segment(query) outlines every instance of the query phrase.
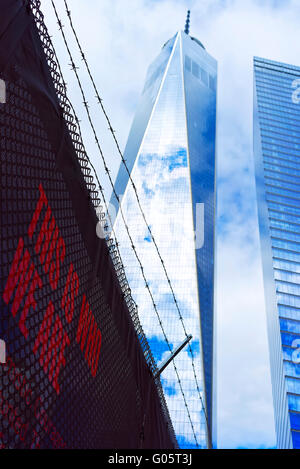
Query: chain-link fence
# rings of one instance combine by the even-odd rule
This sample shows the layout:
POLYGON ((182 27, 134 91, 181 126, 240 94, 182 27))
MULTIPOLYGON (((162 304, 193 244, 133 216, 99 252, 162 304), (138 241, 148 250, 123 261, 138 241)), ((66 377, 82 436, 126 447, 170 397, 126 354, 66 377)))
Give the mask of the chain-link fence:
POLYGON ((77 118, 66 96, 66 90, 40 8, 40 1, 2 0, 0 23, 0 53, 1 189, 0 338, 5 345, 5 363, 0 364, 0 448, 171 448, 177 445, 159 381, 153 379, 156 365, 139 322, 136 306, 132 299, 116 244, 113 239, 99 239, 96 234, 96 212, 100 199, 81 137, 77 118))

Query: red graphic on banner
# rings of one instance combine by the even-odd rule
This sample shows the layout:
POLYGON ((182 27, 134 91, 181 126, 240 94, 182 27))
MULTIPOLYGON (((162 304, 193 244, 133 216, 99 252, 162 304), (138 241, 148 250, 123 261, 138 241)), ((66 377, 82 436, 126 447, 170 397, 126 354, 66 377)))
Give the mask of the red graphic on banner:
MULTIPOLYGON (((39 354, 39 362, 58 395, 60 391, 59 376, 61 371, 66 365, 65 351, 70 345, 70 339, 63 326, 62 319, 59 314, 63 312, 68 324, 72 323, 74 316, 74 300, 78 296, 80 281, 72 262, 70 264, 61 302, 61 312, 55 312, 53 302, 49 301, 32 350, 35 355, 39 354)), ((7 305, 11 302, 11 313, 18 321, 19 327, 26 340, 29 334, 26 318, 37 308, 36 292, 44 286, 29 251, 25 246, 24 238, 20 237, 4 290, 3 299, 7 305), (24 306, 20 312, 20 307, 24 299, 24 306)), ((28 229, 28 236, 31 241, 36 237, 34 248, 43 269, 48 278, 49 283, 53 291, 57 290, 61 268, 66 256, 66 247, 65 242, 59 231, 55 218, 42 185, 40 183, 39 188, 40 195, 28 229), (39 221, 42 222, 40 232, 36 232, 39 221)), ((88 302, 84 293, 81 307, 76 336, 76 340, 91 371, 92 377, 96 376, 98 367, 102 336, 88 302)))
MULTIPOLYGON (((65 448, 66 444, 52 422, 43 405, 41 397, 33 398, 33 392, 26 378, 16 366, 11 357, 7 357, 7 364, 2 366, 8 377, 10 385, 14 386, 15 390, 18 392, 19 398, 25 402, 26 407, 32 409, 35 420, 35 425, 38 425, 48 436, 54 448, 65 448)), ((41 447, 39 446, 40 438, 35 428, 29 429, 30 425, 29 421, 25 421, 24 417, 25 413, 21 415, 20 408, 11 404, 9 400, 5 399, 2 392, 0 390, 0 417, 7 419, 10 427, 19 437, 22 442, 26 441, 28 447, 32 449, 41 447)), ((0 431, 0 449, 4 449, 3 435, 0 431)))

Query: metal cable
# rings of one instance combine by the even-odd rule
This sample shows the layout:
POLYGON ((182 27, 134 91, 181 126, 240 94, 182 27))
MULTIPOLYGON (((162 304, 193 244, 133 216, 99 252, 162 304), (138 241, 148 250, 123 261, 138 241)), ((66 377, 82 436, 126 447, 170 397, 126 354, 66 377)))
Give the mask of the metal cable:
MULTIPOLYGON (((108 176, 114 195, 119 204, 119 208, 122 219, 133 250, 141 271, 145 286, 148 291, 165 340, 170 351, 172 350, 168 340, 151 291, 144 273, 144 268, 138 255, 121 207, 119 196, 116 192, 101 146, 93 123, 84 91, 78 74, 77 69, 64 32, 62 23, 59 17, 53 0, 51 1, 55 14, 71 63, 71 67, 75 74, 82 96, 88 119, 94 135, 96 144, 98 148, 104 167, 105 171, 108 176)), ((141 213, 150 235, 152 239, 161 262, 179 315, 186 337, 188 336, 173 288, 157 244, 140 203, 139 197, 134 183, 132 179, 116 138, 115 134, 96 87, 84 54, 80 47, 81 54, 90 76, 96 93, 96 98, 102 109, 109 125, 109 129, 112 134, 122 160, 125 167, 134 190, 141 213)), ((177 368, 173 360, 173 364, 185 405, 197 447, 199 447, 193 424, 177 368)), ((193 351, 189 344, 189 351, 191 355, 193 372, 196 383, 197 390, 206 420, 208 426, 206 411, 203 402, 199 387, 195 368, 193 351)), ((80 46, 77 35, 71 21, 71 14, 65 2, 69 19, 78 45, 80 46)))
MULTIPOLYGON (((70 25, 82 58, 93 86, 98 104, 100 105, 103 113, 109 126, 109 129, 112 135, 123 165, 124 165, 135 194, 139 208, 146 226, 154 245, 163 268, 173 299, 186 337, 187 339, 188 335, 181 312, 179 307, 171 281, 166 269, 164 262, 155 239, 150 226, 147 221, 144 210, 142 208, 137 190, 125 160, 121 151, 120 147, 110 120, 103 104, 103 101, 100 96, 88 63, 80 43, 71 17, 71 13, 66 0, 64 0, 66 10, 70 25)), ((197 390, 202 406, 204 412, 208 430, 209 430, 208 420, 205 407, 202 398, 198 382, 194 359, 194 354, 191 346, 189 343, 188 348, 191 355, 193 372, 196 383, 197 390)))
MULTIPOLYGON (((40 9, 40 0, 28 0, 27 8, 31 8, 52 78, 53 82, 61 108, 63 117, 67 126, 88 188, 95 208, 99 207, 100 201, 98 197, 88 165, 92 167, 101 193, 105 204, 106 205, 103 189, 98 178, 96 171, 87 154, 83 144, 79 120, 73 107, 67 97, 67 88, 57 56, 46 26, 44 22, 44 17, 40 9), (75 118, 76 125, 73 123, 75 118)), ((154 376, 157 367, 149 345, 139 319, 137 307, 131 295, 131 291, 127 280, 119 251, 117 240, 107 237, 106 242, 107 242, 110 254, 123 295, 131 316, 137 336, 147 363, 151 371, 154 376)), ((174 430, 165 399, 160 380, 155 380, 156 385, 161 404, 162 410, 166 418, 166 422, 173 437, 174 441, 176 441, 174 430)))
MULTIPOLYGON (((109 217, 110 216, 107 210, 107 205, 103 189, 98 178, 97 173, 83 146, 80 122, 74 108, 66 95, 66 84, 64 80, 60 64, 46 27, 43 22, 43 17, 41 11, 34 9, 38 7, 32 2, 33 11, 36 16, 35 18, 40 30, 51 46, 51 58, 55 56, 55 61, 51 60, 52 74, 60 102, 62 106, 64 116, 78 154, 78 143, 80 139, 84 155, 87 161, 93 169, 104 204, 109 217), (72 117, 70 113, 71 108, 77 125, 76 141, 74 141, 75 132, 70 127, 72 121, 72 117), (56 64, 59 70, 59 74, 55 71, 56 64), (62 83, 58 82, 60 77, 62 83)), ((132 297, 119 250, 119 244, 117 241, 114 230, 113 231, 114 238, 106 238, 110 254, 112 258, 122 291, 133 321, 146 358, 151 370, 155 371, 157 367, 155 361, 139 320, 137 310, 137 306, 132 297), (114 247, 117 251, 117 255, 115 255, 114 247)), ((100 201, 97 197, 92 200, 96 209, 100 206, 100 201)), ((47 43, 44 47, 47 53, 50 51, 47 43)), ((90 186, 90 180, 88 186, 90 186)), ((112 224, 110 219, 111 227, 112 224)), ((82 159, 81 157, 80 164, 82 159)))

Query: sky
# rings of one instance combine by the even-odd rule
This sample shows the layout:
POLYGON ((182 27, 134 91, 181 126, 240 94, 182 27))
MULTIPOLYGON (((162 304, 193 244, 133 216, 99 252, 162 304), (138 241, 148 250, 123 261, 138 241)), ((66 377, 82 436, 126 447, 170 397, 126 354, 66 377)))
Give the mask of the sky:
MULTIPOLYGON (((159 53, 163 44, 180 29, 184 29, 186 10, 191 9, 190 34, 201 40, 209 53, 218 61, 217 148, 217 175, 218 195, 217 218, 217 308, 218 448, 269 448, 275 446, 275 436, 262 275, 258 230, 252 148, 253 56, 259 56, 300 66, 300 47, 299 34, 300 0, 83 0, 68 0, 74 24, 93 73, 104 104, 110 117, 121 147, 124 148, 139 97, 143 88, 147 67, 159 53)), ((54 16, 50 0, 41 0, 42 7, 68 86, 68 95, 82 121, 81 125, 85 146, 103 184, 108 201, 110 197, 111 189, 87 123, 82 101, 54 16)), ((99 110, 69 28, 62 1, 55 1, 64 25, 79 73, 87 93, 87 98, 113 179, 115 179, 121 160, 114 146, 106 123, 99 110)))

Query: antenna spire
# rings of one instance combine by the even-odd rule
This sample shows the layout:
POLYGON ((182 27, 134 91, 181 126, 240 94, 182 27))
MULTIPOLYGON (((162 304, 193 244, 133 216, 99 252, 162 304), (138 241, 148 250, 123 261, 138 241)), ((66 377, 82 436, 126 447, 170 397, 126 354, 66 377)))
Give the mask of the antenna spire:
POLYGON ((185 26, 185 30, 183 31, 187 34, 189 34, 190 18, 190 10, 187 11, 187 16, 185 26))

